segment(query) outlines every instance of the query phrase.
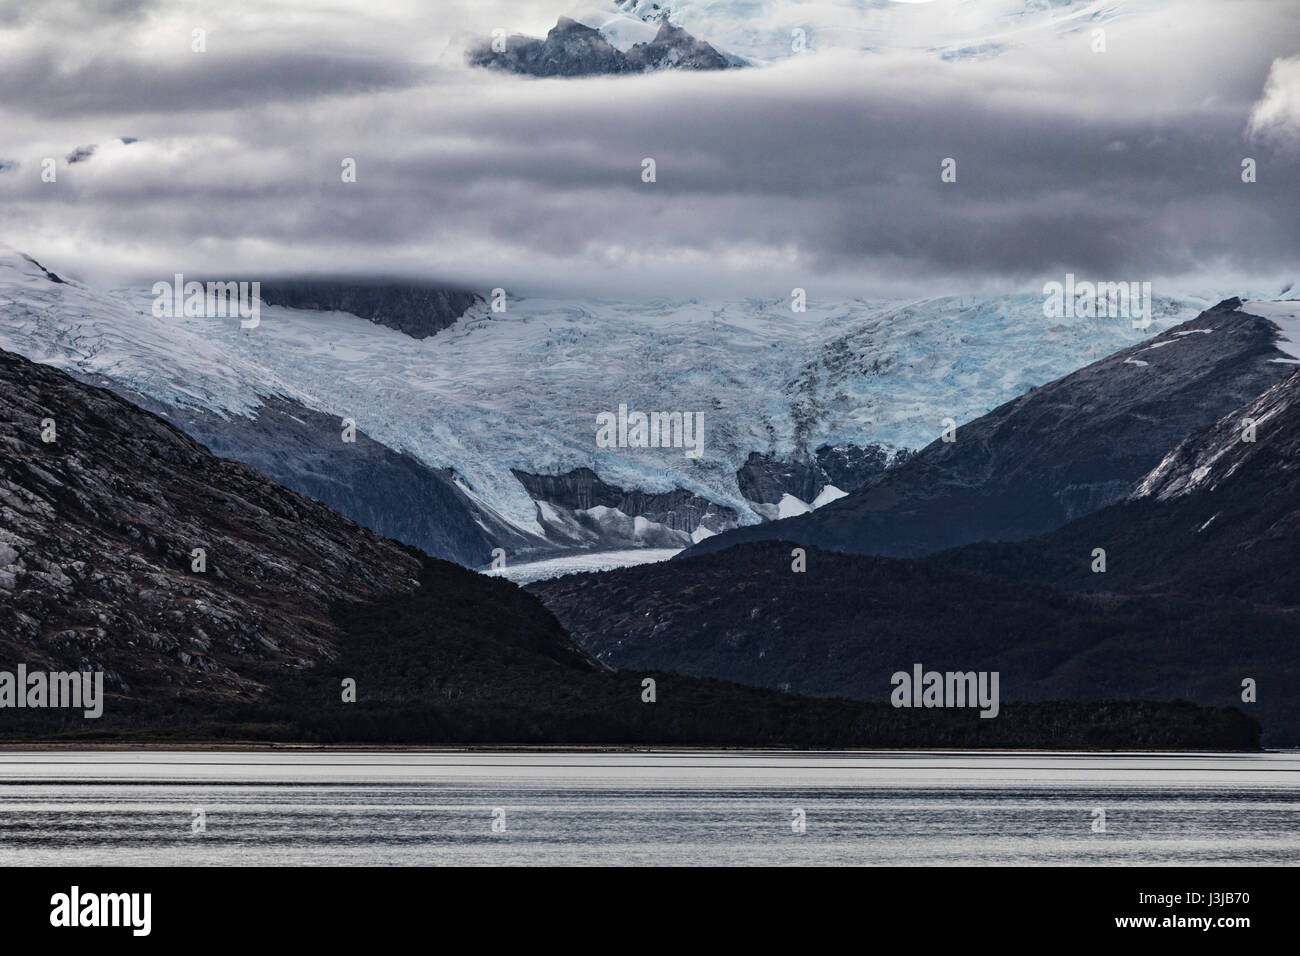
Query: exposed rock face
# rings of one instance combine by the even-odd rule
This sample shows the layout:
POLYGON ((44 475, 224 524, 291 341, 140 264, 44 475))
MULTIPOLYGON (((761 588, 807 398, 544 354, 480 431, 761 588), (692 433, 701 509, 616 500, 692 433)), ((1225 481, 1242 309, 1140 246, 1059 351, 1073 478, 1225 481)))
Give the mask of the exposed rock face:
MULTIPOLYGON (((746 462, 736 473, 740 490, 750 502, 777 504, 786 493, 806 502, 813 502, 829 484, 845 492, 852 492, 878 476, 891 464, 890 452, 880 446, 822 445, 811 459, 790 456, 786 458, 751 452, 746 462)), ((908 456, 905 450, 894 457, 897 462, 905 461, 908 456)))
POLYGON ((881 475, 886 468, 902 464, 911 457, 911 450, 902 449, 892 453, 878 445, 861 446, 849 445, 828 446, 824 444, 815 451, 817 463, 828 483, 846 492, 855 491, 881 475))
POLYGON ((650 72, 667 69, 710 70, 726 69, 731 65, 727 58, 709 44, 694 37, 682 28, 674 26, 666 20, 661 21, 656 37, 651 42, 634 45, 627 53, 627 63, 632 72, 650 72))
POLYGON ((699 528, 713 534, 736 525, 736 512, 682 489, 661 493, 629 491, 605 483, 589 468, 579 468, 561 475, 538 475, 516 470, 512 471, 539 506, 538 519, 552 540, 567 542, 574 547, 608 549, 640 547, 679 548, 689 545, 699 528))
POLYGON ((36 260, 28 255, 22 257, 36 267, 44 276, 48 280, 56 284, 64 284, 64 280, 56 274, 47 269, 36 260))
POLYGON ((773 504, 780 502, 784 495, 789 494, 806 502, 811 501, 827 483, 824 475, 814 462, 792 458, 783 458, 751 452, 746 461, 737 472, 737 479, 740 490, 750 502, 773 504))
POLYGON ((266 304, 301 309, 348 312, 380 325, 400 331, 415 338, 425 338, 451 325, 482 298, 469 291, 418 285, 374 282, 337 282, 305 279, 260 281, 260 298, 266 304))
POLYGON ((541 77, 564 77, 626 73, 628 69, 626 57, 597 30, 562 16, 544 40, 518 35, 507 38, 505 52, 495 52, 487 42, 469 54, 470 64, 541 77))
POLYGON ((507 38, 504 52, 494 51, 488 42, 469 52, 470 64, 539 77, 569 77, 649 72, 668 69, 707 70, 727 69, 733 64, 712 46, 664 20, 652 42, 635 44, 626 54, 611 44, 598 30, 562 16, 544 40, 517 35, 507 38))
MULTIPOLYGON (((1300 403, 1300 371, 1296 371, 1272 387, 1253 402, 1185 440, 1167 455, 1133 492, 1132 499, 1153 498, 1159 502, 1177 499, 1202 491, 1213 491, 1232 478, 1235 484, 1249 481, 1268 485, 1271 493, 1283 493, 1300 508, 1300 403)), ((1300 510, 1281 516, 1287 528, 1273 527, 1274 532, 1283 532, 1300 522, 1300 510)))
POLYGON ((1278 328, 1269 320, 1236 311, 1238 300, 1230 300, 1151 340, 1131 347, 1030 392, 957 429, 954 442, 936 440, 903 463, 886 470, 852 494, 809 515, 774 523, 740 528, 696 545, 692 553, 715 551, 743 541, 783 539, 849 552, 902 556, 919 555, 979 540, 1017 540, 1040 534, 1124 497, 1166 452, 1192 433, 1254 398, 1289 371, 1275 343, 1278 328))
POLYGON ((248 699, 258 695, 264 670, 309 668, 331 655, 330 605, 337 600, 363 600, 414 589, 423 564, 415 554, 352 523, 318 503, 272 483, 253 467, 216 457, 179 430, 106 391, 86 386, 57 371, 0 351, 0 656, 53 670, 103 669, 107 691, 128 696, 142 692, 248 699), (193 550, 206 551, 206 572, 192 571, 193 550), (42 441, 46 420, 52 419, 56 440, 42 441))

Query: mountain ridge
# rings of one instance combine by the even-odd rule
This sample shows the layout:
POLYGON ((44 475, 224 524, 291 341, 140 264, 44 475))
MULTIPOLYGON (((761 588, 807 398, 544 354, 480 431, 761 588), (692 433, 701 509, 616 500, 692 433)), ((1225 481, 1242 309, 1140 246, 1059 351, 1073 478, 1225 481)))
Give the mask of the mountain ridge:
POLYGON ((736 543, 765 539, 788 539, 835 550, 891 556, 917 556, 982 540, 1016 540, 1034 536, 1123 498, 1168 448, 1256 396, 1285 374, 1284 353, 1277 348, 1278 328, 1271 320, 1239 311, 1240 300, 1230 299, 1171 329, 1022 394, 978 418, 955 427, 951 442, 939 437, 852 493, 806 516, 724 532, 699 543, 679 557, 719 551, 736 543))

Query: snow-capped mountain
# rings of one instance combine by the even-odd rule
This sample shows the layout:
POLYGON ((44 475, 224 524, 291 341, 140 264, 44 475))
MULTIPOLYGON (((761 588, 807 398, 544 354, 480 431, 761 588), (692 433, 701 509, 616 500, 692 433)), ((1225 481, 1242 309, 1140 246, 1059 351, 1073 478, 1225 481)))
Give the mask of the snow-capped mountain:
POLYGON ((567 550, 666 549, 686 547, 710 534, 823 505, 875 474, 901 451, 930 443, 949 418, 962 423, 1063 374, 1198 313, 1203 302, 1157 298, 1152 328, 1136 333, 1127 319, 1046 319, 1039 294, 894 302, 809 300, 807 312, 795 313, 786 300, 622 302, 517 298, 498 313, 484 300, 430 338, 418 339, 345 313, 262 306, 259 327, 244 329, 238 319, 154 316, 148 287, 101 291, 49 274, 19 253, 0 252, 0 347, 117 389, 233 457, 243 457, 282 481, 370 524, 386 514, 381 532, 474 565, 487 564, 492 546, 504 547, 512 562, 567 550), (599 441, 600 423, 622 413, 687 417, 702 424, 698 457, 684 447, 637 447, 635 442, 599 441), (373 464, 355 461, 337 476, 343 418, 375 442, 373 464), (433 537, 435 526, 464 525, 451 553, 433 537), (398 527, 405 512, 430 526, 420 534, 398 527), (396 478, 366 485, 368 468, 396 478))

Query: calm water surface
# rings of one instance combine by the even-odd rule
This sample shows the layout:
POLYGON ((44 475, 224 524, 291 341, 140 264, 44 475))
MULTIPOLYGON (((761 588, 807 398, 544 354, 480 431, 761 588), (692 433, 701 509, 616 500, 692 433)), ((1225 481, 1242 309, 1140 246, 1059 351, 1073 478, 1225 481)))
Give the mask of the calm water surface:
POLYGON ((527 864, 1295 864, 1300 862, 1300 753, 1115 755, 994 753, 967 754, 872 752, 830 754, 686 752, 609 753, 365 752, 59 752, 0 752, 0 865, 527 864), (1096 809, 1105 811, 1105 832, 1093 832, 1096 809), (202 809, 206 829, 194 833, 195 810, 202 809), (797 810, 804 812, 805 832, 796 832, 797 810))

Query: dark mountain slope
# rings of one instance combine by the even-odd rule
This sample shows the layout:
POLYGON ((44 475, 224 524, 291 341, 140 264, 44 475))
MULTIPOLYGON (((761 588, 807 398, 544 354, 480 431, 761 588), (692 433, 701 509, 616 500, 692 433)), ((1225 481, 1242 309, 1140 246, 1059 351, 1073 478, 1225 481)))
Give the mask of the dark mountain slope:
MULTIPOLYGON (((999 671, 1003 700, 1187 699, 1213 706, 1240 705, 1241 678, 1266 674, 1276 686, 1300 686, 1300 656, 1296 652, 1300 612, 1205 595, 1079 594, 949 566, 935 560, 874 558, 808 549, 806 573, 792 573, 789 542, 755 542, 710 555, 595 574, 573 575, 530 585, 585 650, 619 668, 655 667, 801 693, 887 701, 892 673, 919 663, 934 670, 999 671)), ((1257 705, 1267 739, 1287 746, 1300 739, 1300 700, 1280 693, 1257 705)))
MULTIPOLYGON (((397 606, 407 596, 420 592, 425 653, 390 658, 385 683, 396 684, 438 661, 438 654, 474 651, 486 662, 480 673, 486 685, 503 653, 585 674, 599 670, 536 600, 507 582, 478 575, 378 536, 306 497, 278 486, 252 467, 216 456, 164 420, 51 368, 0 351, 0 670, 24 662, 30 670, 103 670, 110 704, 92 729, 127 725, 157 729, 176 718, 180 729, 238 714, 246 721, 264 721, 313 686, 347 646, 364 662, 387 638, 382 631, 359 632, 352 616, 360 608, 397 606), (204 549, 206 568, 194 570, 192 553, 204 549), (56 441, 41 440, 51 420, 56 441)), ((65 713, 7 711, 5 723, 78 720, 65 713)), ((375 698, 384 685, 376 674, 368 693, 375 698)), ((338 680, 329 687, 341 705, 338 680)), ((461 691, 483 694, 486 686, 461 691)))
MULTIPOLYGON (((891 674, 919 662, 939 670, 1000 670, 1004 699, 1187 698, 1218 706, 1236 703, 1241 676, 1281 670, 1300 680, 1300 661, 1294 653, 1300 618, 1295 612, 1206 596, 1076 594, 925 560, 885 559, 808 550, 808 571, 792 573, 789 542, 760 542, 713 555, 595 574, 575 575, 530 585, 580 644, 601 660, 618 667, 651 666, 811 694, 885 700, 891 674), (1242 635, 1231 646, 1221 639, 1226 632, 1242 635)), ((1300 735, 1300 712, 1289 704, 1293 729, 1300 735)))
POLYGON ((363 599, 415 589, 423 565, 417 554, 361 528, 313 501, 274 484, 250 466, 215 457, 181 431, 106 391, 87 386, 58 371, 0 351, 0 657, 55 669, 105 669, 107 689, 128 697, 255 698, 262 685, 247 667, 302 669, 331 654, 331 605, 340 598, 363 599), (192 550, 206 550, 206 572, 192 572, 192 550), (53 420, 58 440, 42 442, 43 421, 53 420))
POLYGON ((897 710, 886 704, 812 699, 715 680, 703 680, 650 669, 605 673, 581 672, 514 647, 483 641, 476 607, 466 603, 449 628, 442 602, 445 585, 435 576, 419 591, 392 602, 357 608, 344 619, 350 630, 341 658, 297 699, 286 694, 281 718, 294 739, 551 743, 815 747, 964 747, 1249 748, 1258 744, 1259 723, 1236 710, 1177 704, 1115 702, 1006 704, 997 720, 981 719, 975 710, 897 710), (359 687, 379 697, 346 708, 336 707, 338 676, 356 676, 359 687), (437 663, 429 662, 430 620, 439 620, 437 663), (657 702, 642 701, 642 681, 648 677, 656 681, 657 702))
POLYGON ((984 543, 934 556, 948 565, 1076 589, 1146 593, 1178 592, 1220 595, 1237 600, 1300 607, 1300 371, 1295 371, 1253 402, 1182 442, 1142 481, 1127 500, 1035 540, 1014 545, 984 543), (1106 550, 1106 573, 1092 572, 1093 549, 1106 550), (1255 422, 1253 442, 1243 440, 1248 422, 1255 422))
POLYGON ((494 548, 503 547, 518 560, 549 554, 558 548, 539 536, 526 534, 464 493, 450 471, 432 468, 408 454, 395 451, 358 430, 355 443, 345 444, 340 441, 340 420, 282 398, 265 398, 254 417, 222 416, 204 409, 171 407, 108 379, 82 378, 109 389, 178 426, 216 454, 245 462, 287 487, 315 499, 377 533, 420 549, 426 554, 473 568, 488 565, 494 548))
POLYGON ((1259 395, 1288 371, 1275 344, 1278 328, 1269 320, 1241 313, 1234 298, 1151 340, 1131 347, 1030 392, 957 429, 955 442, 937 440, 853 493, 809 515, 726 532, 697 544, 688 554, 712 553, 744 541, 783 539, 854 553, 913 557, 980 540, 1016 540, 1038 535, 1120 499, 1178 442, 1259 395))

